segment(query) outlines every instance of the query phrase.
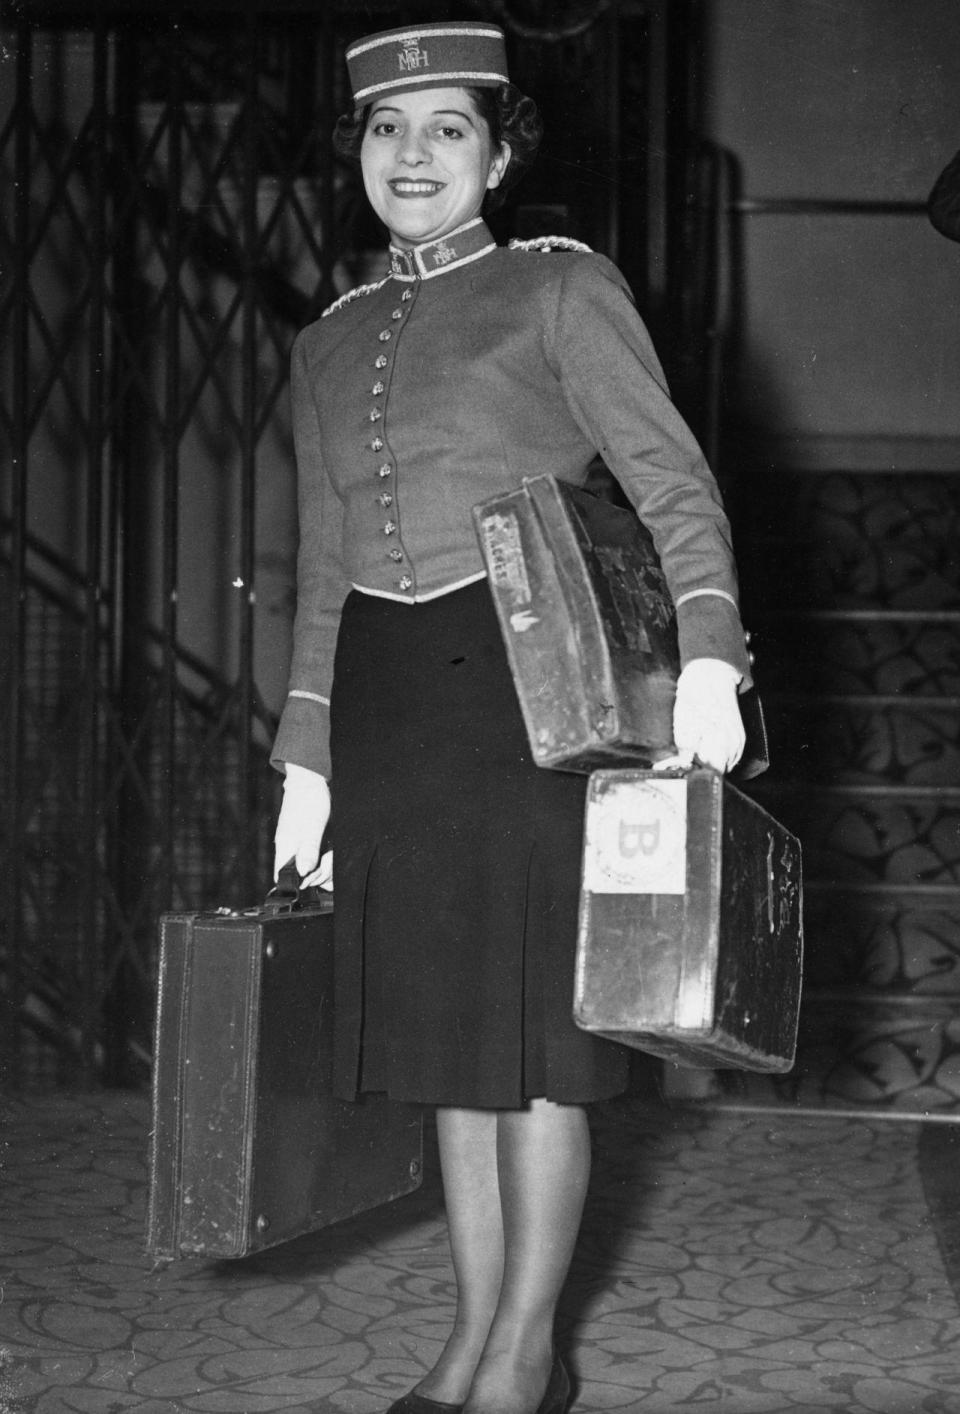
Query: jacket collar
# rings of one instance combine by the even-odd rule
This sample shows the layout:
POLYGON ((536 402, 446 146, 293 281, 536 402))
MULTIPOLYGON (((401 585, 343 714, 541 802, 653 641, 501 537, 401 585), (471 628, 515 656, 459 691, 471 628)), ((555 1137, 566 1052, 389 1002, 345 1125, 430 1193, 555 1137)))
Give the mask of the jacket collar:
POLYGON ((390 245, 390 266, 392 275, 400 280, 429 279, 481 258, 497 247, 489 229, 480 217, 475 218, 434 241, 406 250, 390 245))

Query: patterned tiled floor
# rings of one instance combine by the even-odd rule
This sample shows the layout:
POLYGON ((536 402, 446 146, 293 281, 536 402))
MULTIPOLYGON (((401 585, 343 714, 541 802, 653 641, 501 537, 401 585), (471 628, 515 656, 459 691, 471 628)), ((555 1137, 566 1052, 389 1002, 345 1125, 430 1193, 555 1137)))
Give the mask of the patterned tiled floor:
MULTIPOLYGON (((633 1099, 602 1106, 595 1117, 597 1162, 582 1239, 562 1313, 562 1341, 578 1381, 574 1413, 803 1414, 826 1410, 855 1414, 960 1414, 960 1306, 950 1278, 957 1273, 945 1232, 960 1146, 940 1166, 939 1187, 924 1182, 924 1142, 956 1127, 855 1116, 735 1112, 633 1099)), ((434 1161, 421 1191, 383 1210, 244 1261, 209 1263, 196 1258, 153 1269, 143 1250, 147 1101, 138 1095, 12 1099, 3 1106, 2 1295, 0 1302, 0 1414, 259 1414, 306 1410, 376 1414, 419 1378, 439 1347, 451 1315, 451 1274, 434 1161)))

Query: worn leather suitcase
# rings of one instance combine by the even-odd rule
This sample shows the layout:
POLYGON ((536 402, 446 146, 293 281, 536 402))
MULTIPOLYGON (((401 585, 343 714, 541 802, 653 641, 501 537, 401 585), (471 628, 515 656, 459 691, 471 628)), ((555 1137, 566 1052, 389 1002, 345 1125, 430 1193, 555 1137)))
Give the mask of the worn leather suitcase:
POLYGON ((152 1120, 146 1248, 156 1259, 192 1255, 240 1257, 387 1202, 417 1188, 422 1178, 422 1118, 419 1109, 370 1094, 348 1104, 331 1096, 332 901, 317 890, 306 891, 317 901, 302 902, 295 889, 275 892, 261 908, 165 915, 161 921, 159 978, 152 1091, 152 1120))
POLYGON ((574 1007, 574 1019, 581 1028, 682 1064, 777 1073, 789 1070, 794 1061, 800 998, 803 942, 801 851, 799 842, 763 809, 715 771, 697 767, 689 771, 603 770, 593 774, 588 785, 574 1007))
MULTIPOLYGON (((475 506, 474 520, 534 760, 539 766, 585 773, 604 767, 651 764, 672 754, 672 712, 679 666, 675 612, 650 534, 632 511, 548 475, 526 479, 521 488, 475 506)), ((739 699, 748 741, 736 778, 746 779, 764 770, 768 763, 766 738, 757 693, 752 689, 739 699)))

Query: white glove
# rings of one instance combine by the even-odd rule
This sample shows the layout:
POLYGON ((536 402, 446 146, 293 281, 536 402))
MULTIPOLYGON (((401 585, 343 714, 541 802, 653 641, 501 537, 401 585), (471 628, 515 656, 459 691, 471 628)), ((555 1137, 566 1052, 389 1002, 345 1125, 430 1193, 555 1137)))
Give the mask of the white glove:
POLYGON ((687 768, 696 760, 722 773, 731 770, 739 760, 745 747, 745 733, 737 701, 737 687, 742 677, 732 665, 721 659, 700 658, 689 661, 678 677, 673 716, 673 726, 676 755, 656 764, 656 770, 679 766, 687 768))
POLYGON ((282 803, 275 833, 274 880, 278 877, 280 869, 293 857, 303 888, 316 884, 328 889, 332 888, 332 851, 326 852, 320 860, 320 844, 330 815, 331 801, 328 783, 323 776, 307 768, 287 762, 285 768, 282 803))

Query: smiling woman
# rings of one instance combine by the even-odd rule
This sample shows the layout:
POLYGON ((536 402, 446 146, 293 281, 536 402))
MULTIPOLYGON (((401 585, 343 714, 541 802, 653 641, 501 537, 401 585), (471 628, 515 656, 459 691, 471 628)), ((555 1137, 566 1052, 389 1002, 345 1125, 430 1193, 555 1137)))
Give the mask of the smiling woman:
POLYGON ((355 110, 337 126, 337 150, 359 160, 369 200, 390 234, 390 274, 343 297, 297 337, 292 354, 292 394, 299 488, 298 601, 289 692, 273 753, 285 777, 275 859, 314 879, 327 815, 336 844, 334 1083, 340 1097, 385 1090, 394 1100, 434 1105, 457 1294, 456 1320, 435 1364, 391 1414, 563 1414, 571 1386, 552 1343, 555 1312, 578 1232, 591 1158, 585 1105, 621 1092, 629 1075, 626 1049, 577 1029, 571 1015, 586 778, 537 768, 532 759, 474 528, 472 507, 543 472, 581 487, 599 453, 652 532, 677 609, 682 665, 674 724, 676 746, 721 771, 735 763, 744 744, 736 687, 750 682, 727 524, 711 472, 668 396, 656 355, 620 271, 578 242, 538 241, 530 249, 498 247, 483 216, 530 161, 540 134, 535 105, 508 83, 503 32, 471 20, 374 35, 347 49, 355 110))
MULTIPOLYGON (((462 89, 476 114, 486 123, 492 149, 496 151, 504 144, 509 150, 509 160, 498 185, 487 188, 483 198, 483 213, 493 212, 502 204, 508 192, 519 180, 535 159, 542 135, 542 123, 535 103, 512 83, 507 82, 491 87, 468 85, 462 89)), ((359 166, 371 108, 369 103, 339 118, 333 136, 334 150, 344 159, 359 166)))
POLYGON ((361 147, 361 165, 366 193, 375 211, 386 226, 395 245, 405 248, 437 239, 454 231, 480 212, 486 192, 499 186, 509 162, 511 150, 505 141, 495 148, 486 122, 466 89, 450 87, 425 89, 378 98, 371 106, 361 147))

